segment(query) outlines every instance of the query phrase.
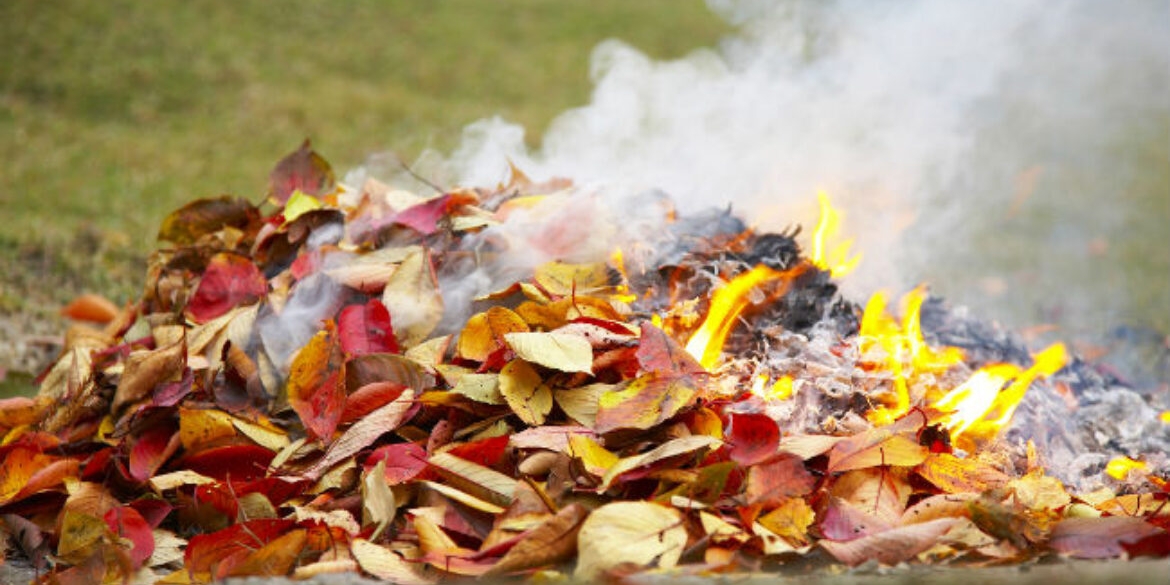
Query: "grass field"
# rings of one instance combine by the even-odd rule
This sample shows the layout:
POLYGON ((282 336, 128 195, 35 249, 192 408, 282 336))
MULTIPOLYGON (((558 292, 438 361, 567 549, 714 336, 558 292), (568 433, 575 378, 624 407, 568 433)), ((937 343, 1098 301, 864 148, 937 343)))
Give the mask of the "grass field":
POLYGON ((619 38, 658 58, 672 58, 717 42, 728 28, 698 0, 493 1, 449 0, 430 2, 285 2, 277 10, 272 3, 196 1, 166 4, 131 0, 52 2, 16 0, 0 3, 0 200, 0 315, 19 321, 16 330, 61 331, 56 309, 82 290, 98 291, 121 303, 137 295, 146 254, 152 248, 158 223, 166 213, 192 198, 229 193, 259 199, 272 164, 308 136, 340 172, 357 165, 373 152, 395 151, 408 160, 425 148, 451 149, 467 123, 496 114, 523 124, 534 141, 557 113, 589 100, 589 53, 602 39, 619 38))

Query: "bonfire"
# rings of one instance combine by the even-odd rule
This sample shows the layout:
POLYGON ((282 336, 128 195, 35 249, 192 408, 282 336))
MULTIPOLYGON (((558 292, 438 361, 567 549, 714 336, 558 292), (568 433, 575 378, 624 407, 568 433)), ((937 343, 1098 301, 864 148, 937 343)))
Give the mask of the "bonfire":
POLYGON ((677 217, 665 196, 648 196, 620 214, 637 229, 625 230, 588 212, 589 195, 562 181, 536 184, 514 168, 508 185, 415 194, 373 180, 344 186, 307 143, 275 166, 265 203, 230 197, 193 201, 164 220, 140 301, 119 309, 85 296, 65 313, 103 324, 70 328, 60 357, 41 377, 37 397, 0 400, 0 510, 10 555, 25 555, 47 583, 196 583, 249 575, 306 577, 349 571, 410 585, 470 577, 617 579, 656 572, 677 575, 811 570, 829 565, 1006 564, 1061 557, 1106 558, 1170 555, 1170 487, 1166 480, 1170 417, 1057 344, 1031 352, 1014 337, 951 309, 921 286, 905 295, 896 310, 888 293, 876 293, 864 306, 840 297, 835 281, 861 259, 834 235, 837 212, 821 194, 821 219, 802 246, 800 229, 760 234, 726 211, 677 217))

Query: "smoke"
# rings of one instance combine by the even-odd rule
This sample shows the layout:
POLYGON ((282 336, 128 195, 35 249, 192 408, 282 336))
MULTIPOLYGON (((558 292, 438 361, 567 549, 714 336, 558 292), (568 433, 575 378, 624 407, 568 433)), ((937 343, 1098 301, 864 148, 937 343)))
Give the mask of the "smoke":
POLYGON ((1120 319, 1170 329, 1170 257, 1165 226, 1170 217, 1170 99, 1170 2, 1048 0, 999 2, 788 2, 710 0, 711 8, 739 30, 720 44, 675 61, 656 61, 617 40, 596 47, 590 68, 595 87, 589 104, 558 116, 535 150, 525 146, 524 129, 496 118, 468 126, 462 146, 431 172, 461 184, 493 185, 506 178, 509 159, 536 180, 558 176, 601 189, 618 209, 630 208, 625 196, 656 188, 671 194, 683 211, 730 205, 757 228, 773 230, 816 221, 815 191, 824 188, 845 214, 843 229, 866 255, 859 271, 845 280, 846 291, 858 298, 879 287, 903 289, 923 280, 950 298, 1018 326, 1048 321, 1097 332, 1120 319))

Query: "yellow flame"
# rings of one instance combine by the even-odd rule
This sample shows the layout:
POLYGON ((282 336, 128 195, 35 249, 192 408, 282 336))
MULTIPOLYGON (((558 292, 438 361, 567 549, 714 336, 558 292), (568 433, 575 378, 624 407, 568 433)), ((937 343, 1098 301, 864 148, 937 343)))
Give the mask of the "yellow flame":
POLYGON ((1007 425, 1027 390, 1037 379, 1050 377, 1066 365, 1070 359, 1064 344, 1056 343, 1033 355, 1033 365, 1026 370, 1011 364, 993 364, 980 369, 964 383, 935 402, 934 407, 945 414, 941 422, 951 433, 953 441, 963 436, 973 440, 988 440, 995 437, 1007 425))
POLYGON ((786 375, 778 379, 769 387, 769 376, 761 374, 754 379, 751 390, 752 394, 769 401, 781 401, 791 398, 793 391, 793 381, 791 377, 786 375))
POLYGON ((620 247, 615 248, 610 257, 611 264, 620 273, 622 280, 620 284, 616 286, 616 292, 613 296, 615 299, 622 302, 631 303, 637 299, 637 295, 632 293, 629 286, 629 276, 625 265, 623 252, 620 247))
POLYGON ((1170 410, 1162 412, 1159 417, 1162 423, 1166 424, 1170 424, 1170 410))
POLYGON ((820 208, 820 216, 813 234, 811 260, 814 265, 823 270, 829 270, 833 277, 841 277, 855 269, 861 260, 860 254, 849 257, 849 251, 853 243, 852 239, 846 240, 837 244, 829 251, 826 247, 826 242, 837 233, 840 221, 840 215, 832 206, 826 193, 819 190, 817 194, 820 208))
POLYGON ((859 347, 863 354, 872 350, 875 346, 881 348, 885 358, 884 367, 893 377, 893 392, 886 404, 873 409, 867 415, 871 422, 882 425, 892 422, 909 411, 911 403, 909 392, 909 380, 920 374, 941 372, 963 361, 964 355, 960 348, 948 347, 936 349, 929 346, 923 338, 920 323, 921 306, 926 297, 926 289, 922 285, 902 296, 903 318, 901 324, 886 312, 887 302, 885 292, 879 291, 872 295, 863 312, 859 335, 859 347))
POLYGON ((1145 462, 1124 456, 1120 456, 1109 461, 1104 472, 1111 477, 1118 480, 1125 480, 1131 471, 1144 471, 1148 467, 1145 462))
POLYGON ((778 271, 764 265, 758 265, 753 269, 734 278, 711 295, 710 306, 706 318, 689 340, 686 346, 686 351, 696 358, 703 367, 709 370, 715 366, 720 356, 724 344, 738 316, 749 302, 748 295, 759 284, 787 277, 791 271, 778 271))

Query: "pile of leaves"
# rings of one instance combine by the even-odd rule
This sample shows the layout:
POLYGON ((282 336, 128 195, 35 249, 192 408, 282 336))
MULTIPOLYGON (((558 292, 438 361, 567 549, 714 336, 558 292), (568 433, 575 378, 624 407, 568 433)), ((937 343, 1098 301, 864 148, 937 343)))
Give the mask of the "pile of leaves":
MULTIPOLYGON (((438 333, 446 311, 436 273, 479 261, 464 240, 531 204, 548 185, 533 185, 522 176, 494 190, 453 190, 427 199, 372 182, 350 194, 307 143, 275 167, 266 205, 228 197, 195 201, 166 218, 141 301, 120 310, 86 297, 68 309, 71 315, 105 322, 104 328, 74 327, 36 397, 0 400, 0 516, 6 556, 25 554, 51 583, 202 582, 242 575, 308 576, 353 571, 403 584, 429 584, 460 576, 572 576, 589 581, 660 569, 703 574, 867 563, 1012 563, 1053 555, 1089 558, 1170 554, 1170 492, 1155 477, 1147 494, 1072 494, 1030 454, 1022 467, 990 448, 972 453, 953 452, 925 409, 916 409, 888 426, 838 427, 833 435, 781 428, 741 374, 706 371, 680 346, 678 313, 665 330, 629 305, 645 291, 631 290, 618 265, 550 262, 476 302, 476 311, 451 334, 438 333), (321 286, 331 285, 316 322, 295 323, 298 290, 321 286)), ((566 226, 548 226, 551 240, 566 226)))

